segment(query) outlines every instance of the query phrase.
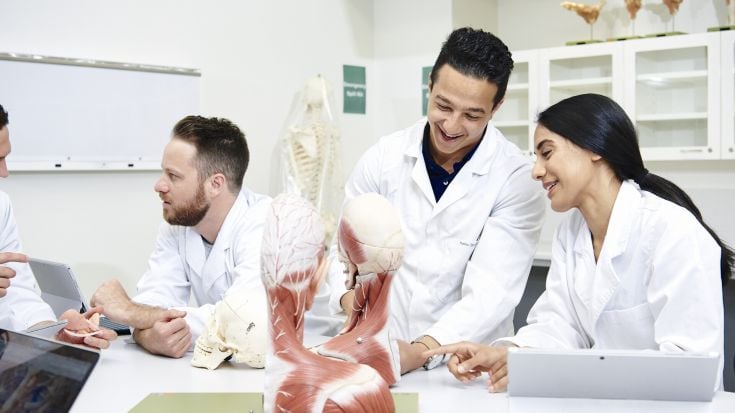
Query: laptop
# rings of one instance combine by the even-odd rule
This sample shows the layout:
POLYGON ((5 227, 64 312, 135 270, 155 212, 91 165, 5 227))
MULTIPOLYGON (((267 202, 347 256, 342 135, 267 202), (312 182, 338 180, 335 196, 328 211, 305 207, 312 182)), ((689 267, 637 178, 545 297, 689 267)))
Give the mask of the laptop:
POLYGON ((69 411, 99 359, 98 352, 26 334, 0 329, 0 412, 21 412, 26 411, 43 412, 69 411))
POLYGON ((512 397, 534 397, 651 400, 676 401, 712 401, 716 384, 720 375, 718 353, 702 355, 683 353, 666 353, 649 350, 560 350, 517 348, 510 348, 508 355, 508 395, 512 397))
MULTIPOLYGON (((79 309, 80 312, 87 312, 86 302, 73 273, 70 267, 66 264, 34 258, 29 258, 29 264, 41 290, 43 300, 50 305, 57 318, 64 312, 70 309, 79 309)), ((115 322, 105 317, 100 317, 100 324, 101 326, 115 331, 118 335, 127 335, 131 334, 129 326, 115 322)))

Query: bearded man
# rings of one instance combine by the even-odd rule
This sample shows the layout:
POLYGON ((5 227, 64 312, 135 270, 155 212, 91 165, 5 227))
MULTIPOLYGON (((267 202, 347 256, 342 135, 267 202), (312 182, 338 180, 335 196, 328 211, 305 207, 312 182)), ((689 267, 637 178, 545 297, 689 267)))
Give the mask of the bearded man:
POLYGON ((137 295, 130 299, 119 281, 114 279, 103 283, 92 297, 92 305, 103 305, 105 314, 112 320, 127 324, 134 328, 133 337, 137 343, 152 353, 177 358, 184 356, 198 335, 202 333, 217 301, 221 300, 231 288, 253 288, 264 292, 260 278, 260 248, 264 218, 270 199, 242 187, 243 178, 249 162, 249 153, 245 137, 238 127, 227 119, 187 116, 174 126, 171 139, 165 148, 162 161, 162 175, 153 187, 163 201, 163 216, 166 222, 161 225, 155 248, 149 260, 149 268, 137 285, 137 295), (196 306, 189 304, 191 295, 196 306))

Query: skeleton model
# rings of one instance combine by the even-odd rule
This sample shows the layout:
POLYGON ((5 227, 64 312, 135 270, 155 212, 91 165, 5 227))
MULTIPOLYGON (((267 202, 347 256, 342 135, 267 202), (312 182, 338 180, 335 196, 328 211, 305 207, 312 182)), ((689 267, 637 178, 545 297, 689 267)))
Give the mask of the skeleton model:
POLYGON ((393 401, 387 384, 378 372, 370 366, 321 356, 303 347, 304 313, 310 306, 326 269, 326 261, 324 257, 324 231, 322 222, 316 210, 304 199, 292 194, 283 194, 274 199, 265 224, 261 255, 262 277, 267 293, 267 303, 270 320, 270 347, 266 362, 265 399, 265 411, 290 412, 380 412, 393 410, 393 401))
POLYGON ((400 359, 396 341, 390 338, 388 322, 390 286, 395 272, 401 266, 404 242, 398 213, 386 199, 371 192, 351 200, 344 208, 337 235, 340 260, 345 264, 347 276, 346 287, 355 289, 355 297, 350 322, 339 335, 325 343, 316 350, 323 355, 370 365, 377 370, 388 384, 395 384, 400 377, 400 359), (370 219, 379 216, 380 220, 370 219))
POLYGON ((308 80, 301 94, 298 109, 292 111, 283 143, 283 158, 286 166, 284 180, 285 192, 301 195, 315 205, 323 220, 328 239, 330 240, 336 225, 336 215, 341 202, 341 170, 339 162, 340 148, 339 139, 328 100, 328 85, 324 78, 318 76, 308 80))
POLYGON ((211 370, 216 368, 226 359, 231 358, 238 363, 244 363, 255 368, 264 368, 267 348, 267 322, 266 301, 263 291, 243 288, 228 293, 223 300, 216 303, 214 313, 210 318, 207 328, 197 339, 191 363, 193 367, 204 367, 211 370))
POLYGON ((599 16, 601 10, 606 3, 606 0, 602 0, 596 5, 590 5, 581 3, 577 3, 569 1, 563 1, 560 6, 568 10, 574 11, 586 21, 590 26, 590 39, 594 39, 593 32, 593 26, 599 16))

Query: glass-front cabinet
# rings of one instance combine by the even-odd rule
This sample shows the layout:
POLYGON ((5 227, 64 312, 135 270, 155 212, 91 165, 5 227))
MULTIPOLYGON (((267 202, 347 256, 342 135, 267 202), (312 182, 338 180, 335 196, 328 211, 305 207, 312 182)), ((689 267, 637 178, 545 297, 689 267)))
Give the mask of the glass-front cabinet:
POLYGON ((625 82, 625 97, 623 102, 637 129, 643 157, 649 160, 690 159, 715 159, 720 157, 720 118, 718 80, 720 65, 719 33, 707 33, 693 35, 641 40, 629 42, 624 46, 625 82))
POLYGON ((620 81, 622 74, 622 45, 618 43, 607 43, 545 49, 540 52, 540 110, 569 97, 584 93, 595 93, 605 95, 619 102, 624 98, 620 81))
POLYGON ((721 95, 721 157, 725 159, 735 159, 735 32, 731 31, 730 32, 722 33, 721 38, 721 95))
POLYGON ((527 52, 513 52, 514 68, 510 77, 503 104, 493 117, 493 123, 508 139, 514 143, 525 153, 532 153, 531 145, 533 137, 534 126, 537 104, 537 54, 532 51, 527 52))
POLYGON ((716 32, 542 49, 514 53, 515 69, 511 77, 503 106, 495 115, 494 124, 524 151, 532 152, 533 133, 538 112, 561 100, 582 93, 598 93, 612 98, 622 106, 635 125, 644 160, 680 160, 735 159, 735 32, 716 32))

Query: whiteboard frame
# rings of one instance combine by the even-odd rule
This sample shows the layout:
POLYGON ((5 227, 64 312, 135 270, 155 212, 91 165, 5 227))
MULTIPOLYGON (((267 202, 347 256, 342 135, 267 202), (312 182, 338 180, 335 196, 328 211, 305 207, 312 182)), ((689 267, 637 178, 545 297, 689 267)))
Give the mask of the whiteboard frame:
MULTIPOLYGON (((64 159, 24 160, 14 161, 12 153, 7 160, 10 172, 37 171, 96 171, 100 170, 113 171, 135 170, 140 171, 161 171, 160 161, 155 161, 148 159, 117 159, 110 159, 90 161, 84 161, 64 159)), ((25 54, 9 52, 0 52, 0 60, 86 67, 102 69, 112 69, 141 72, 147 72, 188 76, 201 78, 200 69, 132 63, 76 58, 71 58, 33 54, 25 54)))

